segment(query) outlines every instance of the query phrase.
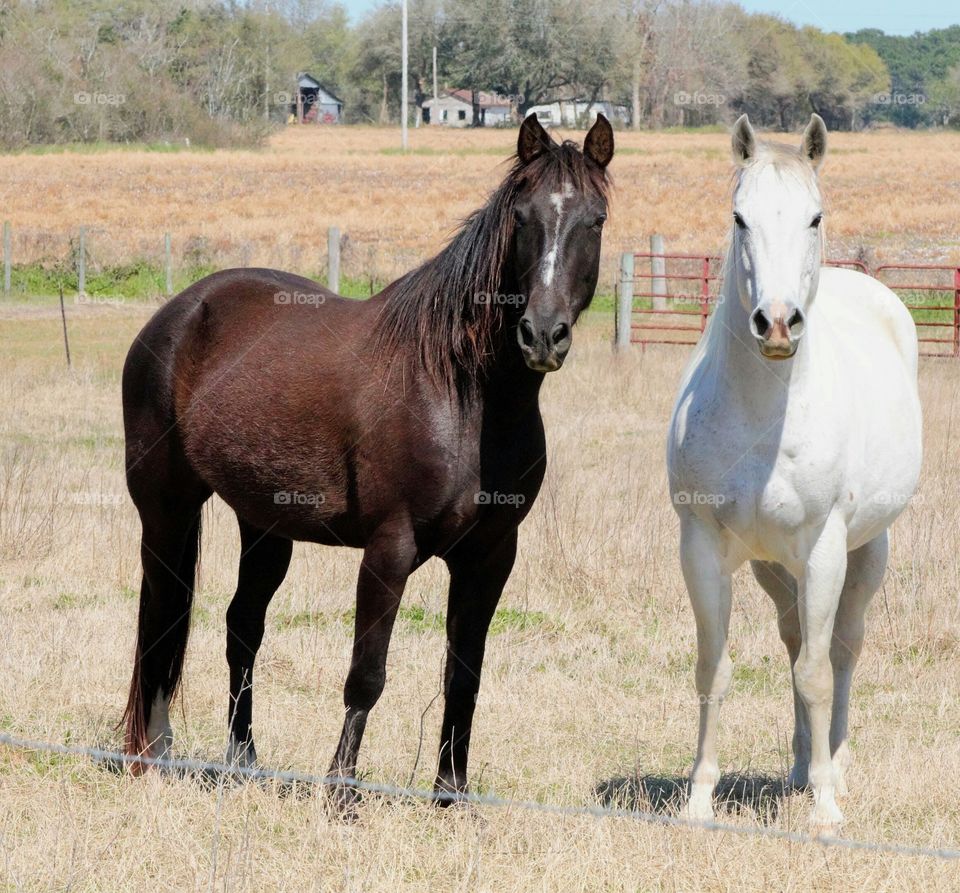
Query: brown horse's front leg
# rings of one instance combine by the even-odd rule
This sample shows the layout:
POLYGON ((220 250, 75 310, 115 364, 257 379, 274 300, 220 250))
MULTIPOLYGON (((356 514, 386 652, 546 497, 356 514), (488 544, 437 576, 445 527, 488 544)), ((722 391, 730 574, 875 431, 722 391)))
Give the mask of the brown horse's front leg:
POLYGON ((516 556, 517 531, 513 528, 497 548, 482 555, 448 560, 451 574, 447 619, 447 652, 445 668, 445 707, 442 726, 438 771, 435 784, 438 805, 449 805, 467 790, 467 766, 472 722, 478 693, 487 632, 516 556))
POLYGON ((378 533, 366 547, 358 578, 355 631, 352 659, 344 690, 345 718, 339 743, 329 771, 329 777, 348 780, 334 783, 331 792, 332 803, 342 813, 350 814, 359 797, 356 788, 350 786, 349 780, 355 779, 358 754, 369 712, 379 699, 385 685, 387 651, 406 581, 416 563, 416 549, 412 535, 407 528, 392 527, 378 533))

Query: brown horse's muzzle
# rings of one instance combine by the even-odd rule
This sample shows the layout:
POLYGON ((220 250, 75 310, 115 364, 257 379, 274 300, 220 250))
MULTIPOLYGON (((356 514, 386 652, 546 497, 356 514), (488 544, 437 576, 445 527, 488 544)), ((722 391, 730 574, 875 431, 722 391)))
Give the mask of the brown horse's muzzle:
POLYGON ((545 324, 538 324, 526 314, 518 323, 517 334, 518 340, 526 365, 535 371, 544 372, 556 371, 561 367, 572 343, 571 327, 567 322, 553 320, 545 324))

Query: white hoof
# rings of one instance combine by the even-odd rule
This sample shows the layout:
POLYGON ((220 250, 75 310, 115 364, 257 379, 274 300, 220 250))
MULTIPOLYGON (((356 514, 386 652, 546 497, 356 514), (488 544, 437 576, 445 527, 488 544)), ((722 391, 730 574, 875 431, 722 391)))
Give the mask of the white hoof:
POLYGON ((812 836, 837 836, 844 820, 844 816, 835 801, 833 790, 825 790, 815 795, 815 804, 810 817, 809 829, 812 836))
POLYGON ((713 786, 693 783, 690 796, 687 802, 681 809, 679 815, 682 820, 694 822, 712 822, 715 818, 713 803, 713 786))

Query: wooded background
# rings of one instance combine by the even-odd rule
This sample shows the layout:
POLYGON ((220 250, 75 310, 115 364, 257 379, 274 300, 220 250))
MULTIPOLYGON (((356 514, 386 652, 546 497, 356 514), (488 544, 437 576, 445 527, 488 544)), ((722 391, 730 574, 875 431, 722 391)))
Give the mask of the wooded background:
MULTIPOLYGON (((960 121, 960 25, 902 38, 871 29, 843 35, 793 25, 770 15, 749 14, 735 4, 692 0, 410 0, 411 117, 432 92, 432 53, 436 45, 440 86, 499 92, 513 99, 518 115, 534 104, 563 98, 602 99, 626 107, 632 128, 719 125, 745 110, 761 127, 788 130, 817 110, 831 129, 857 129, 887 121, 903 126, 957 126, 960 121)), ((346 122, 396 123, 400 107, 400 10, 397 2, 385 2, 354 25, 342 5, 324 0, 82 0, 3 0, 0 4, 0 145, 10 148, 61 142, 186 140, 212 146, 254 144, 288 116, 296 72, 308 71, 343 100, 346 122)))

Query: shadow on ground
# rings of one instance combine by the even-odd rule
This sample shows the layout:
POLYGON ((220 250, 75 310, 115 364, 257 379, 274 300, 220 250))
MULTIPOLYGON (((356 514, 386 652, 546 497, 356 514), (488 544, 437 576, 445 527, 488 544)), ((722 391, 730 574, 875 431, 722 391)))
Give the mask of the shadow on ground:
MULTIPOLYGON (((601 805, 610 808, 675 815, 689 795, 689 778, 679 776, 666 776, 649 774, 617 777, 599 782, 593 790, 601 805)), ((721 777, 714 795, 714 803, 718 814, 743 815, 768 825, 776 821, 785 799, 795 792, 780 776, 730 773, 721 777)))

